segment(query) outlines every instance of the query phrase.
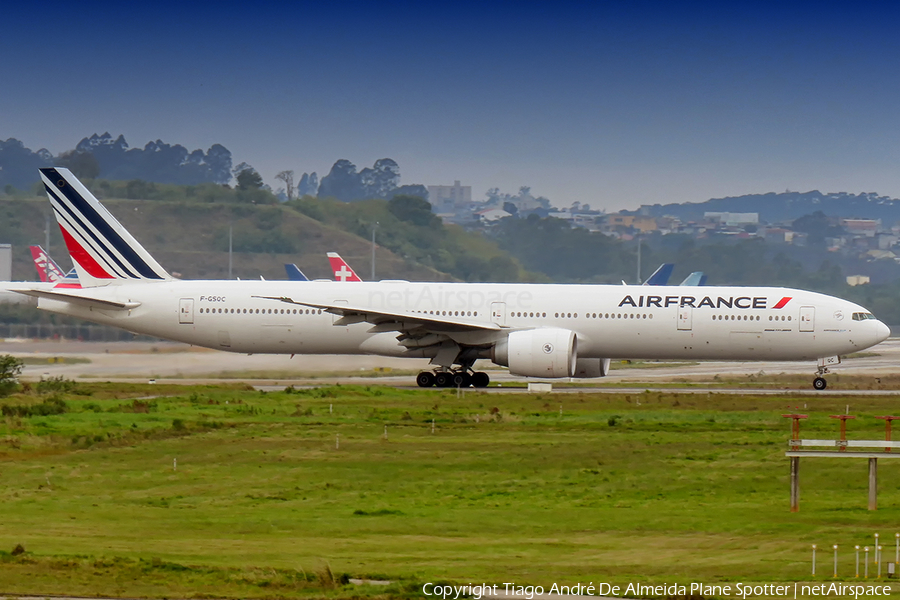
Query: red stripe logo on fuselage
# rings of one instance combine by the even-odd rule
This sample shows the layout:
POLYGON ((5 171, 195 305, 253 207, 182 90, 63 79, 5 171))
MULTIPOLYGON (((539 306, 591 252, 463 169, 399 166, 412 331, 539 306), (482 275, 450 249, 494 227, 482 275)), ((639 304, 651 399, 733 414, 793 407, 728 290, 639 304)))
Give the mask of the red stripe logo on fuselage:
POLYGON ((780 309, 784 307, 792 298, 793 297, 783 297, 777 304, 772 307, 774 309, 780 309))

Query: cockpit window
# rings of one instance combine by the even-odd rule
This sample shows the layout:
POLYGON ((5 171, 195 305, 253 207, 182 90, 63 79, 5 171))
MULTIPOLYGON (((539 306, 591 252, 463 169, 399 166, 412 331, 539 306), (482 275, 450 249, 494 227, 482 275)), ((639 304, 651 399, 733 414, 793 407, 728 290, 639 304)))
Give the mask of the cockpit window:
POLYGON ((877 319, 874 315, 870 313, 857 312, 852 314, 852 319, 855 321, 861 321, 871 319, 877 319))

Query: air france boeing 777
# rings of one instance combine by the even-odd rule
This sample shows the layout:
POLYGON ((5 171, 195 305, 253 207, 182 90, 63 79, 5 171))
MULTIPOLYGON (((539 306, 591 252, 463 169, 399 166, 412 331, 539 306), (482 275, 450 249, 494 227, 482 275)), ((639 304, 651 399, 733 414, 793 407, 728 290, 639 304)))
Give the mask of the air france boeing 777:
POLYGON ((296 354, 365 354, 430 358, 435 370, 421 372, 416 379, 420 386, 487 386, 488 375, 471 369, 476 359, 484 358, 505 366, 515 375, 544 378, 601 377, 608 373, 610 358, 661 359, 801 360, 818 361, 815 388, 825 389, 827 368, 840 363, 839 356, 871 347, 887 338, 890 330, 860 305, 823 294, 786 288, 454 283, 406 282, 183 281, 172 278, 75 177, 65 168, 42 168, 41 177, 84 289, 19 289, 39 299, 39 308, 141 333, 230 352, 296 354))

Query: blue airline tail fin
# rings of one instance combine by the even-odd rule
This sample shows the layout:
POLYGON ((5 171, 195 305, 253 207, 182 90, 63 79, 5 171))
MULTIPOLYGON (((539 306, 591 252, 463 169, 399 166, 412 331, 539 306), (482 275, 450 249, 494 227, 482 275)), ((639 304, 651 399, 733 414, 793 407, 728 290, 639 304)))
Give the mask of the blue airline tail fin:
POLYGON ((286 264, 284 265, 289 281, 309 281, 308 277, 296 266, 297 265, 292 263, 290 264, 286 264))
POLYGON ((674 269, 674 264, 670 263, 663 263, 642 285, 646 285, 662 286, 667 285, 669 279, 674 269))

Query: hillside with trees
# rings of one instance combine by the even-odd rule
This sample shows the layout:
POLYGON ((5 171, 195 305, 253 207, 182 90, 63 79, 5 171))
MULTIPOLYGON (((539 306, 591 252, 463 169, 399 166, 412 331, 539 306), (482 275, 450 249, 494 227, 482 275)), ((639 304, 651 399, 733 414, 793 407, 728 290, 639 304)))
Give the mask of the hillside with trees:
MULTIPOLYGON (((337 250, 365 279, 370 275, 371 247, 369 240, 313 219, 276 201, 263 205, 224 200, 221 195, 217 201, 203 201, 201 193, 194 200, 174 199, 173 189, 160 185, 157 190, 161 198, 149 200, 126 199, 107 196, 102 200, 108 208, 159 261, 169 271, 183 278, 222 279, 228 276, 228 240, 231 227, 233 250, 233 276, 245 279, 286 279, 283 263, 296 263, 310 278, 333 278, 324 253, 337 250)), ((45 197, 16 198, 4 197, 0 199, 0 240, 14 245, 13 277, 20 280, 34 280, 35 273, 27 245, 44 243, 44 227, 50 206, 45 197)), ((379 244, 376 257, 377 277, 382 278, 400 278, 430 280, 450 280, 451 276, 402 257, 379 244)), ((57 226, 52 221, 50 254, 66 269, 71 266, 57 226)), ((237 198, 237 190, 226 190, 233 198, 237 198)), ((94 191, 101 190, 100 182, 95 182, 94 191)))
POLYGON ((656 204, 642 207, 642 211, 654 217, 675 216, 685 221, 700 220, 706 212, 732 212, 739 213, 754 212, 758 213, 761 221, 772 223, 792 221, 805 215, 820 211, 828 215, 872 219, 880 219, 887 223, 900 222, 900 200, 872 193, 851 194, 846 192, 824 193, 814 190, 806 192, 787 191, 782 193, 750 194, 740 196, 710 199, 703 202, 675 204, 656 204))
POLYGON ((114 138, 108 133, 83 138, 73 149, 55 156, 46 149, 32 151, 20 141, 12 138, 0 142, 0 189, 9 194, 17 190, 32 190, 39 181, 38 168, 57 165, 67 167, 81 179, 132 180, 137 179, 159 183, 196 185, 205 182, 227 184, 232 178, 232 153, 220 144, 214 144, 205 152, 199 149, 191 151, 178 144, 171 145, 159 140, 149 142, 142 148, 130 148, 123 135, 114 138))

